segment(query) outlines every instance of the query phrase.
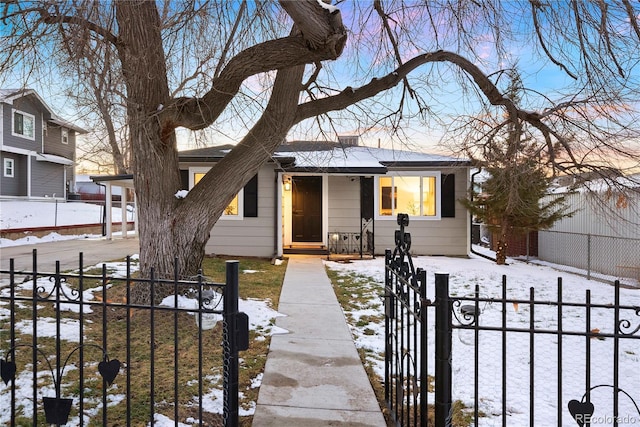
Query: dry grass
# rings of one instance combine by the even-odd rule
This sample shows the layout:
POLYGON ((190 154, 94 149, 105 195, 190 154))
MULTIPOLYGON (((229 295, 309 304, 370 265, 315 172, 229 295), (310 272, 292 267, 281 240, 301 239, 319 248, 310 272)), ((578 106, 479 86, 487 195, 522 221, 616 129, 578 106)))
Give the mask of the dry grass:
MULTIPOLYGON (((106 294, 106 304, 93 306, 93 312, 84 314, 85 325, 84 368, 84 411, 92 414, 89 426, 113 426, 124 425, 128 415, 133 426, 147 426, 153 411, 176 420, 174 401, 178 401, 177 420, 184 423, 199 419, 198 396, 200 386, 205 395, 212 389, 222 389, 222 325, 220 321, 213 329, 206 330, 200 335, 192 314, 158 309, 151 310, 143 309, 133 310, 117 306, 126 299, 126 286, 120 282, 112 284, 106 294), (119 359, 122 363, 119 375, 106 393, 116 400, 108 405, 106 415, 101 412, 102 381, 97 372, 97 365, 104 355, 96 346, 106 347, 109 359, 119 359), (106 324, 106 337, 101 336, 103 320, 106 324), (130 372, 130 384, 127 390, 126 370, 130 372), (149 406, 153 389, 154 410, 149 406), (126 395, 130 400, 130 407, 126 406, 126 395)), ((240 259, 240 297, 271 301, 273 309, 277 306, 286 265, 273 266, 268 259, 240 259), (241 274, 245 270, 258 270, 256 274, 241 274)), ((240 352, 239 389, 243 396, 240 400, 241 407, 250 410, 252 402, 257 402, 258 388, 251 388, 251 381, 263 372, 270 341, 268 334, 256 340, 262 331, 250 331, 250 346, 248 350, 240 352)), ((60 340, 61 363, 70 355, 62 380, 62 397, 79 396, 78 343, 60 340)), ((225 277, 225 258, 205 258, 203 265, 203 274, 212 281, 223 282, 225 277)), ((15 357, 19 372, 30 369, 32 348, 21 347, 16 350, 15 357)), ((56 341, 51 338, 38 338, 38 348, 51 355, 48 360, 55 366, 56 341)), ((56 312, 53 302, 38 302, 37 316, 55 318, 56 312)), ((205 412, 202 419, 204 426, 222 425, 221 416, 205 412)), ((32 306, 17 309, 16 317, 18 321, 32 318, 32 306)), ((51 374, 39 378, 39 388, 52 385, 51 374)), ((17 338, 19 343, 30 344, 32 336, 19 334, 17 338)), ((81 315, 63 311, 60 317, 76 320, 81 315)), ((44 357, 39 357, 38 371, 48 370, 44 357)), ((250 426, 252 416, 241 417, 241 425, 250 426)), ((31 425, 31 420, 19 418, 17 425, 31 425)), ((70 417, 77 416, 78 404, 74 403, 70 417)), ((88 281, 84 285, 85 290, 97 285, 88 281)), ((9 335, 3 331, 0 339, 5 342, 9 335)), ((100 292, 94 295, 101 301, 105 295, 100 292)), ((38 425, 45 425, 43 411, 38 425)), ((78 287, 77 282, 69 282, 71 288, 78 287)))
MULTIPOLYGON (((366 327, 372 323, 384 323, 384 314, 381 310, 380 315, 373 315, 361 316, 357 319, 350 313, 370 306, 371 299, 379 297, 379 292, 373 292, 368 284, 373 280, 368 277, 356 274, 346 274, 327 269, 327 273, 331 281, 338 300, 345 313, 345 317, 352 327, 359 329, 366 335, 372 330, 366 327)), ((384 357, 384 355, 372 355, 370 350, 359 348, 358 351, 381 409, 389 426, 394 425, 385 400, 384 379, 379 377, 375 372, 371 362, 368 358, 373 356, 384 357)), ((473 423, 472 413, 459 400, 452 403, 453 410, 452 427, 467 427, 473 423)), ((434 415, 434 407, 430 404, 427 412, 430 426, 435 422, 434 415)), ((434 378, 429 375, 429 390, 433 392, 434 378)))

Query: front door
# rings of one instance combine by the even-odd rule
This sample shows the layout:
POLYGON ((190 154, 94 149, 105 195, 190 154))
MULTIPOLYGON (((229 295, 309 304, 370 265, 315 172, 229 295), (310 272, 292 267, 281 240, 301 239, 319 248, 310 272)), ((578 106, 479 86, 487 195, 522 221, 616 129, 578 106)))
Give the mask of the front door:
POLYGON ((293 242, 322 242, 322 177, 310 176, 294 176, 292 179, 292 238, 293 242))

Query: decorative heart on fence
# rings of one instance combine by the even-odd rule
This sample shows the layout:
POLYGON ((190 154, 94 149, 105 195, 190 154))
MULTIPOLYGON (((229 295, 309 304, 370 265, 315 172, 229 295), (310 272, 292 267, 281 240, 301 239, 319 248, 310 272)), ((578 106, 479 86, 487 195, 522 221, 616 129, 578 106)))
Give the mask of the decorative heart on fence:
POLYGON ((593 414, 594 410, 594 405, 590 402, 580 402, 576 400, 571 400, 568 404, 569 411, 579 426, 582 427, 586 425, 590 425, 590 419, 593 414))
POLYGON ((98 363, 98 370, 100 374, 107 383, 110 386, 114 380, 119 372, 121 364, 119 360, 113 359, 109 361, 105 360, 98 363))
POLYGON ((14 379, 16 371, 16 364, 11 361, 5 361, 4 359, 0 359, 0 375, 6 386, 9 381, 14 379))

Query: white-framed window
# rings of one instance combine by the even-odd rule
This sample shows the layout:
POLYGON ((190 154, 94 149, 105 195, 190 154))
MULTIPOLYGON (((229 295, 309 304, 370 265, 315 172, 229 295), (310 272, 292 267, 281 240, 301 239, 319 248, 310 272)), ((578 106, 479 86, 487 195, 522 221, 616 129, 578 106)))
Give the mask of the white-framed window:
POLYGON ((35 140, 35 116, 21 111, 16 109, 12 110, 13 115, 12 126, 12 135, 26 138, 31 140, 35 140))
POLYGON ((420 173, 399 173, 394 175, 380 176, 376 177, 375 205, 376 209, 376 219, 395 219, 398 213, 405 213, 415 219, 441 219, 440 199, 441 185, 440 172, 422 172, 420 173))
POLYGON ((64 128, 61 128, 61 142, 64 144, 68 144, 69 142, 69 133, 68 129, 64 128))
POLYGON ((5 158, 3 162, 3 175, 6 177, 14 177, 15 171, 15 164, 14 159, 6 158, 5 158))
MULTIPOLYGON (((220 219, 235 219, 239 220, 243 219, 243 188, 234 198, 225 209, 220 219)), ((204 176, 208 172, 210 168, 201 167, 189 168, 189 189, 193 188, 204 176)))

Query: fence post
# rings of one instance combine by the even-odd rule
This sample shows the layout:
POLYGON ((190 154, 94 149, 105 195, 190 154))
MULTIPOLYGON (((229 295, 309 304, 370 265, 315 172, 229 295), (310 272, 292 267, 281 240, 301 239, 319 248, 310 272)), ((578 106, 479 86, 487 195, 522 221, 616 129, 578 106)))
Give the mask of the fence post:
POLYGON ((391 331, 391 322, 393 306, 392 298, 393 294, 391 291, 392 287, 391 272, 389 271, 392 255, 390 249, 385 249, 385 287, 384 298, 385 320, 385 367, 384 388, 385 402, 391 402, 392 391, 390 365, 392 360, 391 331))
POLYGON ((436 370, 435 379, 435 423, 436 427, 447 427, 451 425, 452 391, 452 372, 451 363, 452 341, 452 309, 449 297, 449 275, 445 273, 435 273, 435 298, 436 308, 435 331, 435 366, 436 370))
POLYGON ((238 425, 238 377, 239 369, 237 336, 236 332, 237 328, 238 303, 239 293, 238 287, 239 283, 239 261, 226 261, 226 283, 224 295, 224 319, 225 329, 224 362, 226 369, 224 376, 224 423, 225 427, 234 427, 238 425))
POLYGON ((587 279, 590 280, 591 278, 591 236, 590 232, 587 236, 587 279))

